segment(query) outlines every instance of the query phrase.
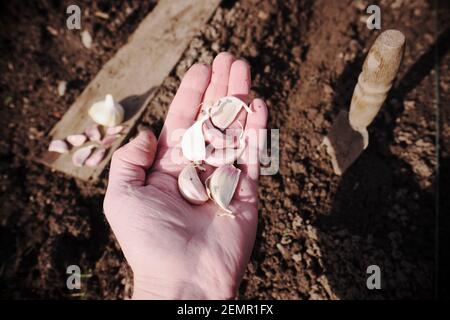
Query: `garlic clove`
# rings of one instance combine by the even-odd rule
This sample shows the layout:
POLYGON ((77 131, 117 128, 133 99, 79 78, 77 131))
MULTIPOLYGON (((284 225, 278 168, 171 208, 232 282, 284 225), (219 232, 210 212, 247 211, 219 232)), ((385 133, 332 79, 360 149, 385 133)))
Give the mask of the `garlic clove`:
POLYGON ((106 149, 104 148, 97 148, 89 157, 85 162, 85 165, 91 167, 96 167, 104 158, 106 151, 106 149))
POLYGON ((202 129, 204 121, 208 119, 209 115, 204 115, 198 120, 188 129, 187 129, 182 138, 181 144, 182 152, 185 158, 191 161, 195 162, 204 161, 206 153, 205 140, 202 129))
POLYGON ((119 136, 119 135, 115 134, 117 135, 107 135, 102 139, 100 143, 104 148, 108 148, 116 141, 119 136))
POLYGON ((86 129, 85 132, 86 135, 90 141, 100 142, 101 140, 101 135, 98 125, 94 124, 86 129))
POLYGON ((92 151, 92 149, 96 146, 92 145, 88 145, 90 146, 83 147, 79 149, 73 154, 72 159, 73 164, 78 167, 82 167, 89 156, 91 155, 92 151))
POLYGON ((118 134, 123 131, 124 127, 125 126, 119 125, 118 126, 110 127, 109 126, 106 130, 106 134, 109 135, 114 135, 118 134))
POLYGON ((232 96, 227 96, 218 100, 214 104, 210 109, 211 119, 212 123, 219 129, 224 130, 230 126, 235 119, 243 107, 248 113, 252 113, 252 110, 243 101, 236 97, 232 96))
POLYGON ((75 135, 70 135, 65 139, 73 146, 79 146, 83 145, 86 141, 87 139, 86 135, 82 134, 73 134, 75 135))
MULTIPOLYGON (((203 132, 206 140, 216 149, 233 148, 237 148, 239 144, 239 138, 234 133, 235 129, 228 129, 224 132, 214 127, 210 119, 205 121, 203 128, 203 132)), ((241 125, 241 132, 239 136, 241 136, 243 132, 243 129, 241 125)))
POLYGON ((124 119, 124 110, 122 106, 118 103, 114 101, 113 96, 107 93, 105 100, 96 102, 93 104, 89 110, 89 114, 92 119, 97 123, 101 125, 109 127, 113 127, 119 125, 124 119))
POLYGON ((186 200, 192 204, 199 205, 205 203, 209 198, 205 188, 200 179, 196 170, 196 165, 189 164, 181 171, 178 177, 178 184, 179 190, 181 194, 186 200))
POLYGON ((52 152, 63 153, 67 153, 69 150, 69 148, 67 144, 64 140, 52 140, 49 145, 48 150, 48 151, 52 152))
POLYGON ((236 160, 240 158, 243 153, 245 149, 245 143, 238 148, 234 148, 216 149, 213 150, 207 154, 204 160, 206 164, 216 167, 219 167, 224 165, 233 164, 236 160))
POLYGON ((230 214, 233 212, 228 208, 231 201, 233 197, 239 181, 241 170, 237 168, 232 165, 225 165, 216 169, 205 181, 207 193, 209 197, 213 200, 225 211, 230 214))

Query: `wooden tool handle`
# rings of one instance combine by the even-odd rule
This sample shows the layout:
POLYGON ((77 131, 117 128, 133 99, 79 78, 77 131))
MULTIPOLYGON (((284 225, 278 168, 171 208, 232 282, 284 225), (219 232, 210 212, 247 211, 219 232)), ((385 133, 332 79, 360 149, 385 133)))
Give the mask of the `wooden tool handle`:
POLYGON ((395 30, 387 30, 380 34, 371 48, 365 60, 362 71, 359 76, 357 85, 355 87, 350 107, 349 121, 352 127, 358 131, 363 131, 373 120, 384 102, 396 76, 403 56, 405 44, 405 37, 402 32, 395 30))

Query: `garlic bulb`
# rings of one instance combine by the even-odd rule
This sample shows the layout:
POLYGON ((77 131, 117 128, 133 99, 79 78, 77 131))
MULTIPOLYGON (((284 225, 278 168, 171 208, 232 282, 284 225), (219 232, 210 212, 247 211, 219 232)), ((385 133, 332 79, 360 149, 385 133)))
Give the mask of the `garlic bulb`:
POLYGON ((92 119, 97 123, 104 126, 111 127, 117 126, 119 124, 124 120, 124 110, 122 106, 118 103, 114 101, 113 96, 107 93, 105 100, 94 103, 89 110, 89 114, 92 119))
POLYGON ((179 190, 182 196, 189 202, 193 204, 198 205, 205 203, 209 198, 207 194, 204 186, 200 180, 196 170, 196 165, 189 164, 183 169, 179 175, 178 180, 178 184, 179 190))
POLYGON ((232 212, 228 207, 232 199, 238 184, 241 171, 232 165, 225 165, 216 169, 211 176, 209 176, 205 182, 206 186, 207 193, 211 199, 215 201, 220 207, 228 213, 224 215, 229 215, 233 218, 232 212))

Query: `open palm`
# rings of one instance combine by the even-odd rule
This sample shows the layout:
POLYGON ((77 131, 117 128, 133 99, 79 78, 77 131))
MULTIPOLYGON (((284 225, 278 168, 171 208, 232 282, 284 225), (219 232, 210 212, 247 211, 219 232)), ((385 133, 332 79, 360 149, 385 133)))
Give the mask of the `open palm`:
MULTIPOLYGON (((201 206, 190 205, 178 192, 177 177, 188 161, 182 157, 180 149, 180 129, 187 129, 193 124, 198 114, 200 104, 205 101, 214 101, 224 96, 233 95, 247 101, 250 89, 250 67, 244 60, 236 60, 230 53, 221 53, 215 59, 212 67, 200 64, 195 65, 188 70, 171 105, 158 142, 150 131, 143 131, 132 141, 115 152, 113 156, 108 187, 104 203, 105 214, 134 273, 134 298, 169 298, 173 299, 230 298, 234 297, 254 245, 257 223, 257 188, 259 172, 259 162, 243 156, 240 167, 242 171, 239 184, 230 207, 236 215, 235 219, 218 216, 222 211, 212 200, 201 206)), ((245 123, 245 131, 264 129, 267 121, 267 110, 263 101, 257 99, 250 105, 254 112, 247 115, 243 111, 235 122, 245 123)), ((260 143, 249 140, 244 155, 258 154, 260 143)), ((212 168, 207 168, 203 178, 212 172, 212 168)))

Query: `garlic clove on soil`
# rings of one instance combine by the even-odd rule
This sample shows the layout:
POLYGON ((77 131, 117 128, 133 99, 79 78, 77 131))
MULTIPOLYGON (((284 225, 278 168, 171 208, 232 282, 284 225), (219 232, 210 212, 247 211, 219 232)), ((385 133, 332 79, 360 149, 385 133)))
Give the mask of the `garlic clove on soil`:
POLYGON ((85 162, 85 165, 91 167, 96 167, 104 158, 106 151, 106 149, 104 148, 97 148, 89 157, 85 162))
POLYGON ((69 148, 66 142, 63 140, 56 139, 51 141, 48 148, 48 151, 52 152, 63 153, 67 153, 69 150, 69 148))
POLYGON ((94 124, 86 129, 85 132, 86 135, 90 141, 100 142, 101 140, 101 135, 98 125, 94 124))
POLYGON ((226 96, 216 101, 209 111, 211 115, 211 120, 214 125, 219 129, 224 130, 230 126, 235 119, 243 107, 249 114, 253 112, 247 104, 238 98, 233 96, 226 96))
POLYGON ((91 154, 92 153, 92 149, 96 146, 92 145, 88 145, 90 146, 83 147, 79 149, 73 154, 72 159, 73 164, 78 167, 82 167, 83 166, 85 162, 91 154))
POLYGON ((87 139, 86 135, 82 134, 73 134, 75 135, 71 135, 67 136, 66 140, 73 146, 79 146, 83 145, 86 141, 87 139))
POLYGON ((205 183, 208 196, 218 204, 227 214, 223 215, 228 215, 234 218, 232 211, 228 208, 231 201, 233 197, 239 181, 241 170, 237 168, 232 165, 225 165, 218 168, 206 179, 205 183))
POLYGON ((187 129, 182 138, 181 144, 182 152, 185 158, 191 161, 195 162, 199 162, 204 160, 206 155, 205 138, 203 134, 203 123, 208 119, 209 115, 203 115, 200 119, 195 122, 189 129, 187 129))
POLYGON ((198 175, 195 165, 189 164, 181 171, 178 177, 178 184, 179 190, 184 199, 185 199, 192 204, 197 205, 202 204, 209 200, 209 198, 205 188, 198 175))
POLYGON ((119 125, 124 119, 124 110, 122 106, 113 99, 112 95, 106 94, 105 100, 94 103, 89 110, 89 114, 92 119, 97 123, 104 126, 109 127, 113 127, 119 125))

